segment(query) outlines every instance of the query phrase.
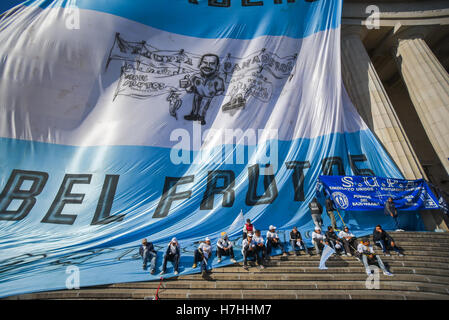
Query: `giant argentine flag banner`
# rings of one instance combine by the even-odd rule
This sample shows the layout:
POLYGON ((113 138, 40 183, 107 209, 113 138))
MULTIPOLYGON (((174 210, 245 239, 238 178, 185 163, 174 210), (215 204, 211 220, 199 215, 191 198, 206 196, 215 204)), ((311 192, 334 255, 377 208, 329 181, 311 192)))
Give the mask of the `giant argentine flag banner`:
MULTIPOLYGON (((56 289, 65 289, 73 270, 77 271, 80 286, 158 279, 143 269, 137 248, 144 237, 153 242, 158 252, 157 268, 160 272, 164 252, 170 239, 176 235, 181 246, 180 274, 192 273, 193 251, 207 235, 214 245, 221 232, 228 230, 241 212, 264 232, 270 224, 277 226, 283 241, 295 224, 310 245, 309 231, 314 228, 307 205, 315 195, 316 182, 319 175, 357 175, 367 170, 378 176, 402 178, 400 172, 359 116, 342 86, 340 60, 340 29, 342 0, 253 1, 219 0, 42 0, 25 2, 0 16, 0 296, 56 289)), ((352 213, 344 219, 356 233, 370 232, 374 224, 381 223, 388 227, 390 220, 381 213, 372 215, 352 213)), ((238 253, 242 228, 233 228, 230 236, 238 253)), ((417 215, 407 216, 410 228, 420 228, 422 224, 417 215)), ((210 262, 215 267, 230 264, 228 258, 217 264, 215 254, 210 262)), ((167 277, 174 274, 169 262, 167 277)))

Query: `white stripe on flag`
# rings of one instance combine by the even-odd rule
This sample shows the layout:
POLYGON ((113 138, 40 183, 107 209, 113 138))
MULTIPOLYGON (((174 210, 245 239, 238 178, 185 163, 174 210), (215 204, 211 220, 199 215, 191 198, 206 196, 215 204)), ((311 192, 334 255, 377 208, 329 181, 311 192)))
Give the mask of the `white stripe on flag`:
POLYGON ((318 268, 322 270, 328 269, 325 264, 325 263, 334 252, 335 254, 335 250, 329 246, 327 245, 326 244, 323 250, 319 266, 318 268))
POLYGON ((243 211, 241 210, 239 214, 228 229, 227 234, 230 235, 238 230, 241 230, 244 224, 244 220, 243 211))

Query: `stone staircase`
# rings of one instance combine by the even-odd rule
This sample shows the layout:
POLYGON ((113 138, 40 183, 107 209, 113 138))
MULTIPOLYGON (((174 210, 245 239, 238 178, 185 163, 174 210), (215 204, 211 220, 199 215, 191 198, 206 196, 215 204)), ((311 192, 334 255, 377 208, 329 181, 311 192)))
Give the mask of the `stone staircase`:
MULTIPOLYGON (((319 257, 315 255, 310 257, 303 253, 298 257, 291 254, 287 257, 275 256, 268 262, 266 268, 261 270, 255 266, 246 271, 241 267, 242 263, 213 270, 209 280, 205 280, 198 274, 180 276, 174 279, 165 279, 159 293, 159 299, 401 299, 449 299, 449 233, 412 232, 390 232, 397 243, 404 251, 405 257, 399 257, 393 251, 390 257, 380 255, 383 261, 394 275, 393 277, 384 276, 380 271, 380 289, 367 289, 365 283, 367 278, 363 265, 353 257, 339 256, 331 257, 326 263, 328 270, 318 270, 319 257)), ((6 299, 152 299, 160 281, 149 281, 146 282, 123 283, 91 287, 78 290, 68 290, 36 293, 10 297, 6 299)))

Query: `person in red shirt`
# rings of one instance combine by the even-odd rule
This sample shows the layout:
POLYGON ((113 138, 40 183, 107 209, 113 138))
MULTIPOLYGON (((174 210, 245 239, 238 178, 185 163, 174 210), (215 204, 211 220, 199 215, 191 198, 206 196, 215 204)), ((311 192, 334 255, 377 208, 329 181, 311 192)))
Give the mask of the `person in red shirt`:
POLYGON ((248 220, 247 218, 246 223, 243 228, 243 239, 246 239, 248 233, 254 233, 255 228, 254 227, 249 218, 248 220))

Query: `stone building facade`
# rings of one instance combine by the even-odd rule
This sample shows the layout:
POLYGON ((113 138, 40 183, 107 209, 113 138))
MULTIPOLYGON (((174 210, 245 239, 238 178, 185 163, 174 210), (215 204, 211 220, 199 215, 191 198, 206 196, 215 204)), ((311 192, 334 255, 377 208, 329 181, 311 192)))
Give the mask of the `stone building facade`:
MULTIPOLYGON (((449 0, 344 0, 341 40, 342 74, 346 89, 353 103, 366 123, 377 137, 407 179, 426 179, 448 197, 449 193, 449 8, 449 0)), ((436 228, 447 230, 447 218, 441 212, 434 211, 421 213, 427 229, 432 230, 436 228)))

